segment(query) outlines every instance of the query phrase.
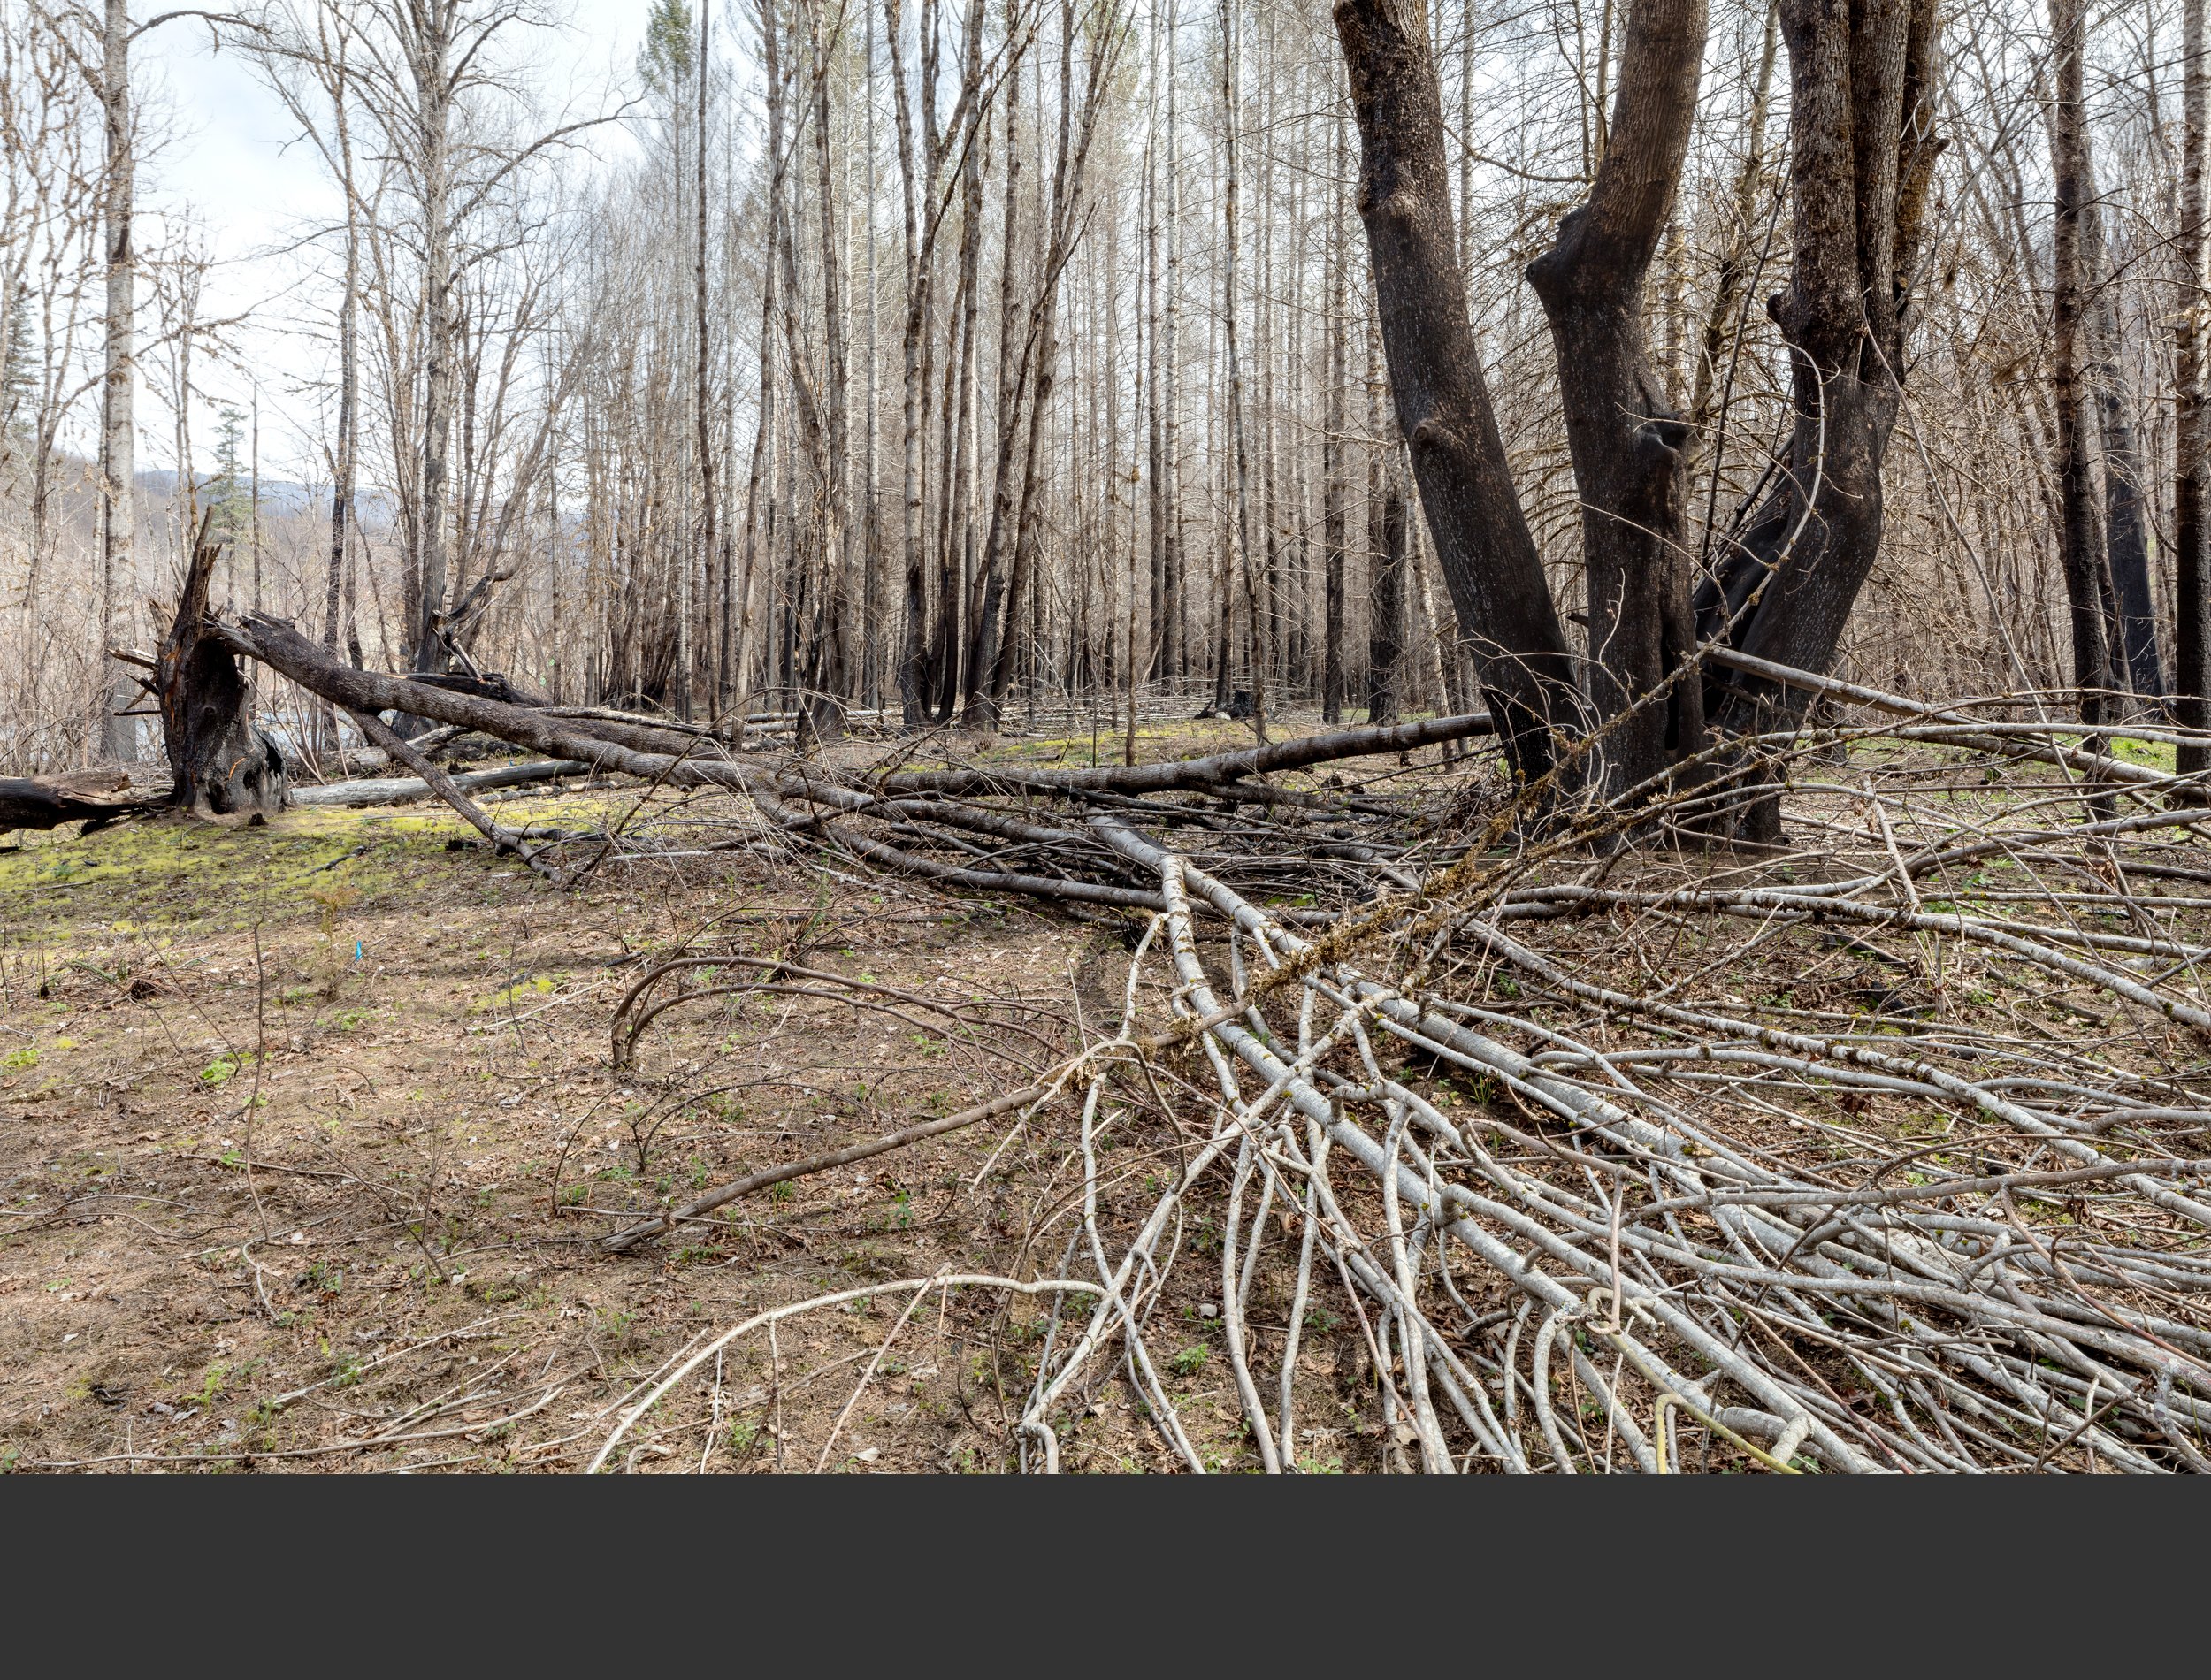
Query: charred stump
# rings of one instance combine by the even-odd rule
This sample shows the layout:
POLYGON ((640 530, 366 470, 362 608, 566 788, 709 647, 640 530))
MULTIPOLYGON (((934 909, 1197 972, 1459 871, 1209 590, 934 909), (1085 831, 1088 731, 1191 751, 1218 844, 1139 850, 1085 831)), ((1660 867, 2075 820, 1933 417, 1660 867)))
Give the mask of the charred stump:
POLYGON ((209 632, 208 597, 213 569, 225 542, 210 533, 212 509, 203 520, 172 627, 157 652, 154 681, 172 774, 171 805, 203 816, 279 811, 284 804, 287 781, 283 757, 274 740, 253 724, 250 690, 230 648, 209 632))

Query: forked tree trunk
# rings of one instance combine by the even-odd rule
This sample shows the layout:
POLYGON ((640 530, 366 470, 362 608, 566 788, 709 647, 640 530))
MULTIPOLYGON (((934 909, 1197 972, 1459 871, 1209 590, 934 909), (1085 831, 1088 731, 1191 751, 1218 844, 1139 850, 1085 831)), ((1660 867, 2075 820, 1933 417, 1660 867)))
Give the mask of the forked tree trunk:
POLYGON ((214 508, 203 515, 173 622, 157 654, 155 683, 172 775, 171 805, 205 816, 281 810, 287 788, 284 761, 275 745, 252 723, 250 690, 231 650, 207 632, 208 598, 213 570, 224 546, 211 532, 214 508))

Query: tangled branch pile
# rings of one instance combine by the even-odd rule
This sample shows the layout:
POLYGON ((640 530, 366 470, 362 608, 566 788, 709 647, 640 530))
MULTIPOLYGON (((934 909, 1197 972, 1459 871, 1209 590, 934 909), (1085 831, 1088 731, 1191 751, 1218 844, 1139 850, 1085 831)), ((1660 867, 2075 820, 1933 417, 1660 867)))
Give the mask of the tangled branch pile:
MULTIPOLYGON (((2152 763, 2176 734, 2145 729, 2121 748, 2039 722, 2031 697, 1938 711, 1820 679, 1831 700, 1894 715, 1765 743, 1753 790, 1785 777, 1794 849, 1734 857, 1682 847, 1675 819, 1725 790, 1516 832, 1499 781, 1479 766, 1443 800, 1362 784, 1354 763, 1480 732, 1481 719, 1443 720, 1131 768, 858 769, 669 746, 644 725, 593 726, 347 671, 358 696, 639 775, 739 795, 715 847, 802 847, 952 887, 1055 898, 1128 922, 1119 1016, 1039 1081, 967 1111, 753 1177, 625 1226, 607 1245, 627 1249, 764 1186, 1007 1115, 1066 1149, 1070 1188, 1029 1238, 1060 1281, 1019 1425, 1028 1461, 1047 1470, 1117 1369, 1175 1455, 1204 1469, 1153 1349, 1170 1274, 1202 1250, 1249 1439, 1267 1469, 1296 1467, 1314 1413, 1300 1354, 1339 1290, 1382 1388, 1386 1454, 1427 1470, 2202 1469, 2211 1395, 2204 1040, 2211 1023, 2200 979, 2211 871, 2192 784, 2152 763)), ((616 1058, 674 1000, 693 954, 650 973, 617 1018, 616 1058)), ((265 622, 226 633, 303 681, 324 677, 265 622)), ((722 993, 791 978, 760 962, 722 993)), ((806 985, 861 990, 826 970, 806 985)))

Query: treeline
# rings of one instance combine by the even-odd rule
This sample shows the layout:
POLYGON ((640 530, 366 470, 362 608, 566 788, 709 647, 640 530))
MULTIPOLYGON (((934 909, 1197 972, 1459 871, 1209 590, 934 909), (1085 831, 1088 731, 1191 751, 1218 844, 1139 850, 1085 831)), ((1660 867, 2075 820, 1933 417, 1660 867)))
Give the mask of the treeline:
MULTIPOLYGON (((243 520, 262 599, 329 647, 390 668, 514 670, 562 697, 706 714, 739 706, 890 706, 912 722, 991 720, 1030 695, 1121 703, 1164 685, 1191 702, 1353 714, 1480 705, 1484 638, 1439 559, 1397 424, 1358 188, 1360 142, 1335 27, 1323 8, 1186 0, 653 1, 634 75, 613 100, 563 102, 551 16, 524 0, 292 0, 212 24, 9 0, 4 15, 4 395, 0 649, 12 762, 53 764, 131 746, 111 722, 134 690, 103 649, 147 640, 146 597, 169 592, 215 462, 191 458, 215 406, 209 371, 288 332, 325 363, 312 404, 317 513, 243 520), (161 127, 132 101, 136 31, 217 28, 280 95, 341 208, 267 262, 287 301, 248 320, 210 318, 204 240, 135 203, 135 172, 161 127), (182 474, 172 504, 132 492, 142 455, 182 474)), ((1842 645, 1849 672, 1910 691, 2173 688, 2200 599, 2203 256, 2203 0, 2161 0, 2102 13, 2006 1, 1930 19, 1932 165, 1918 207, 1879 557, 1842 645)), ((1637 107, 1619 80, 1655 9, 1569 0, 1537 7, 1435 4, 1416 12, 1441 103, 1452 248, 1505 454, 1575 661, 1592 662, 1584 504, 1551 332, 1526 271, 1554 244, 1637 107)), ((1766 303, 1792 281, 1801 147, 1785 7, 1728 0, 1711 8, 1684 155, 1640 296, 1653 401, 1684 424, 1678 552, 1709 585, 1746 546, 1801 417, 1787 345, 1766 303)))

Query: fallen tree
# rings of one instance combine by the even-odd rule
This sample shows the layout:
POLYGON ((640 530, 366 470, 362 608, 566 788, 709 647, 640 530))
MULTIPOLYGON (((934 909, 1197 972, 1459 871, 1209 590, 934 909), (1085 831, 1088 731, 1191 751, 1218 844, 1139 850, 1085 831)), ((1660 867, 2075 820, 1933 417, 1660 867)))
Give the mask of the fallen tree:
MULTIPOLYGON (((361 779, 293 790, 289 799, 294 806, 311 807, 363 807, 404 803, 440 796, 438 790, 425 779, 402 777, 361 779)), ((451 784, 464 794, 527 784, 587 773, 592 767, 578 760, 552 760, 450 775, 451 784)))
POLYGON ((160 807, 162 798, 133 793, 128 777, 96 772, 55 779, 0 778, 0 832, 25 829, 48 830, 73 821, 84 821, 94 828, 160 807))

